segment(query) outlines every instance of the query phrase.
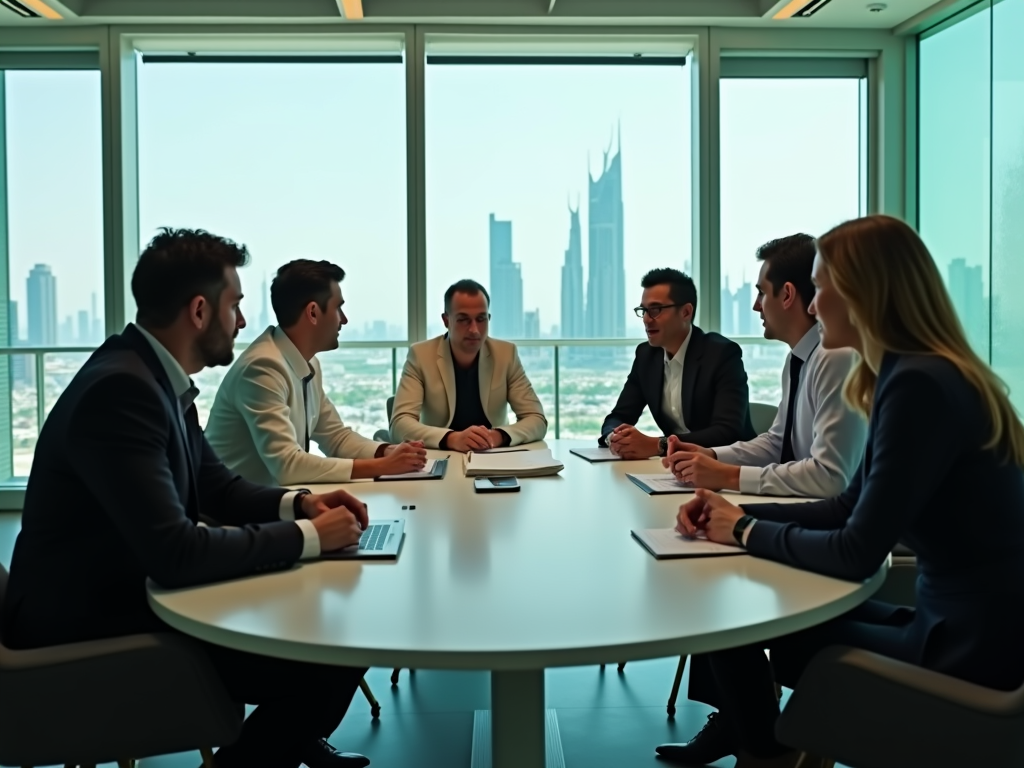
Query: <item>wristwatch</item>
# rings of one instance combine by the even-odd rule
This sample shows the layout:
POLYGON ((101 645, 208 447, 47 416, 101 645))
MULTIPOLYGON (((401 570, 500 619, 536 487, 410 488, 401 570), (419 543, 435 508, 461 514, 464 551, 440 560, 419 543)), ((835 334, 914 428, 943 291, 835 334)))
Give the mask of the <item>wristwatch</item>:
POLYGON ((308 489, 300 489, 293 499, 293 513, 296 520, 304 519, 306 516, 302 510, 302 505, 304 497, 312 494, 308 489))
POLYGON ((733 529, 733 535, 739 546, 745 546, 743 542, 743 534, 746 528, 755 521, 754 517, 745 514, 737 521, 733 529))
POLYGON ((668 436, 661 436, 658 441, 658 445, 659 455, 663 457, 667 455, 668 440, 668 436))

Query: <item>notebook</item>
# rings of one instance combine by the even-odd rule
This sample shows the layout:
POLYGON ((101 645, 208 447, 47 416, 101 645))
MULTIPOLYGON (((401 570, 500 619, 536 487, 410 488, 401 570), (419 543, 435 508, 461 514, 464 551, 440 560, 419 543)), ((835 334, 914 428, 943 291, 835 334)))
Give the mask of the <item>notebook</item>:
POLYGON ((746 550, 738 546, 719 544, 702 538, 688 539, 673 529, 644 529, 631 531, 632 536, 657 559, 719 556, 748 554, 746 550))
POLYGON ((552 456, 550 449, 537 449, 493 454, 472 452, 466 454, 464 459, 465 473, 467 477, 490 476, 536 477, 558 474, 564 467, 563 463, 552 456))
POLYGON ((374 478, 375 481, 421 480, 442 479, 445 475, 448 463, 448 458, 443 459, 429 460, 428 459, 422 471, 390 475, 384 475, 374 478))
POLYGON ((680 482, 671 474, 667 473, 649 474, 637 474, 627 473, 626 477, 642 490, 650 495, 693 493, 696 489, 680 482))
POLYGON ((580 457, 591 463, 611 461, 622 461, 621 457, 614 455, 608 447, 599 447, 598 448, 570 449, 571 453, 580 457))

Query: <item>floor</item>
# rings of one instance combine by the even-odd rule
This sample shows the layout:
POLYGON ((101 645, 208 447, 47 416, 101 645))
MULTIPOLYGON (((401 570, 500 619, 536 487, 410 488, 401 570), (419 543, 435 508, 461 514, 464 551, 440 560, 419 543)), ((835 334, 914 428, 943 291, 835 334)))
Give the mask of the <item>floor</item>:
MULTIPOLYGON (((603 673, 595 666, 549 670, 546 676, 548 707, 557 710, 566 768, 628 768, 666 765, 655 758, 653 747, 661 742, 686 740, 700 729, 710 708, 680 698, 675 720, 667 719, 665 705, 678 659, 671 658, 629 663, 621 675, 610 665, 603 673)), ((382 708, 379 723, 372 723, 366 699, 358 695, 345 720, 330 741, 340 749, 361 752, 372 758, 374 768, 469 768, 474 711, 488 708, 489 682, 487 674, 474 672, 403 671, 397 688, 390 687, 390 670, 372 669, 366 677, 382 708)), ((19 515, 0 512, 0 562, 8 565, 19 526, 19 515)), ((195 768, 201 763, 197 752, 141 760, 141 768, 195 768)), ((733 757, 713 764, 719 768, 732 767, 733 757)))

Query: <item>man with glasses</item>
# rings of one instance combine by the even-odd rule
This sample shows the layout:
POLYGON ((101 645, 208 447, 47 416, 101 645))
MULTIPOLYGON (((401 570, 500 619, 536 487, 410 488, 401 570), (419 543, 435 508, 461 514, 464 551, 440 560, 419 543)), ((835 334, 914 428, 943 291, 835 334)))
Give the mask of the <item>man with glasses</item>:
POLYGON ((747 379, 739 345, 716 333, 706 333, 692 324, 698 301, 693 279, 676 269, 663 268, 649 271, 640 282, 643 289, 641 305, 634 310, 643 321, 648 341, 637 346, 633 365, 616 405, 603 422, 599 443, 624 459, 643 459, 667 454, 668 436, 675 435, 696 446, 728 445, 738 440, 751 439, 755 434, 749 416, 747 379), (643 434, 635 426, 646 406, 663 434, 654 436, 643 434))
POLYGON ((395 398, 391 423, 391 439, 420 441, 427 447, 469 452, 541 440, 546 433, 547 423, 541 404, 523 368, 515 344, 488 338, 489 296, 485 288, 474 280, 457 281, 445 291, 443 320, 447 334, 411 346, 395 398), (508 424, 508 405, 518 417, 515 424, 508 424))

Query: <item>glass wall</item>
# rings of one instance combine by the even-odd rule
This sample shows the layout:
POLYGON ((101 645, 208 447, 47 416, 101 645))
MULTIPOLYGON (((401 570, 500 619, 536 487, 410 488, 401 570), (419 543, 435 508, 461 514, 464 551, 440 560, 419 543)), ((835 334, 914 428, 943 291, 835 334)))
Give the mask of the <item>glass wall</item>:
MULTIPOLYGON (((757 247, 771 240, 800 232, 818 236, 840 222, 860 215, 866 210, 863 145, 867 124, 863 101, 865 82, 863 78, 787 77, 730 77, 720 80, 721 253, 720 330, 726 336, 761 336, 761 320, 752 308, 760 265, 756 258, 757 247)), ((781 372, 788 349, 782 343, 762 344, 743 344, 743 354, 753 401, 777 404, 781 398, 781 372)))
POLYGON ((1019 45, 1019 31, 1024 28, 1024 0, 983 1, 922 36, 919 45, 919 228, 940 268, 972 344, 1008 384, 1016 407, 1024 411, 1024 352, 1020 340, 1024 311, 1017 294, 1024 281, 1024 52, 1019 45))
MULTIPOLYGON (((248 245, 252 262, 241 271, 247 327, 238 336, 242 345, 275 323, 268 290, 278 267, 296 258, 325 259, 341 265, 347 273, 342 288, 349 325, 342 331, 341 342, 403 340, 407 338, 407 261, 405 68, 399 55, 374 62, 339 60, 325 63, 217 63, 144 57, 139 67, 138 98, 140 248, 163 226, 202 228, 248 245)), ((364 398, 366 361, 338 354, 324 356, 325 379, 344 394, 341 403, 364 398)), ((223 372, 210 371, 200 378, 199 411, 208 412, 223 372)), ((383 395, 377 405, 376 429, 386 425, 383 395)), ((355 350, 355 358, 379 358, 380 352, 355 350)))
MULTIPOLYGON (((3 137, 0 184, 5 185, 4 208, 0 215, 6 222, 6 241, 0 244, 6 261, 3 280, 9 303, 2 322, 5 346, 62 349, 94 346, 103 340, 104 289, 100 72, 93 70, 45 70, 0 70, 0 133, 3 137)), ((43 354, 3 357, 0 387, 5 389, 0 416, 0 481, 28 475, 41 419, 85 359, 72 351, 56 351, 43 354)))

